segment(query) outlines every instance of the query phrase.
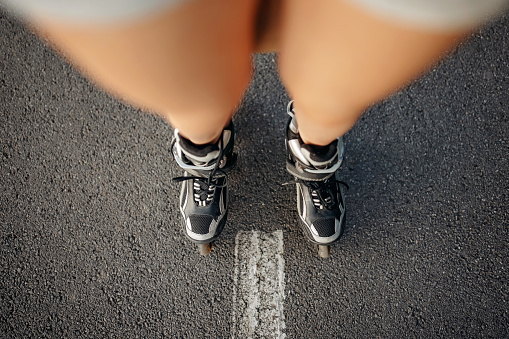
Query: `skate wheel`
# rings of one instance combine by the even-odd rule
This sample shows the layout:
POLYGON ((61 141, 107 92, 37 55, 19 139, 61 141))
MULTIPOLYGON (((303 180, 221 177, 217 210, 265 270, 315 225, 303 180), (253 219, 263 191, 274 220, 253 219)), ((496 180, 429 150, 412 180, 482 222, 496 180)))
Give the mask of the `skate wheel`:
POLYGON ((330 255, 330 246, 328 245, 318 245, 318 253, 319 257, 324 258, 328 258, 330 255))
POLYGON ((212 244, 210 243, 206 243, 202 244, 199 244, 198 247, 200 255, 204 256, 208 255, 211 251, 212 247, 212 244))

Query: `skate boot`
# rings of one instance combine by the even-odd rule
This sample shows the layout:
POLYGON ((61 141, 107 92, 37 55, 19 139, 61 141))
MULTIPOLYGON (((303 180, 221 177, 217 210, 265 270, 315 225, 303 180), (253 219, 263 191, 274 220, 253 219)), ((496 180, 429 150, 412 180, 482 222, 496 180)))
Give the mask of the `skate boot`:
POLYGON ((318 252, 320 257, 329 257, 331 244, 339 239, 343 232, 345 219, 345 202, 342 186, 349 187, 337 178, 337 172, 342 163, 344 150, 342 138, 337 139, 327 146, 313 146, 305 144, 300 137, 294 112, 293 101, 288 104, 287 111, 290 116, 286 131, 287 171, 295 177, 297 192, 297 208, 304 234, 309 240, 318 245, 318 252))
POLYGON ((233 124, 231 123, 223 131, 218 141, 214 144, 196 145, 189 140, 183 137, 175 129, 175 137, 172 143, 172 152, 177 163, 185 172, 183 177, 174 178, 173 181, 182 182, 180 201, 180 209, 183 219, 184 232, 194 243, 198 244, 200 254, 207 255, 211 249, 211 242, 217 238, 223 229, 226 222, 228 210, 228 182, 227 175, 233 168, 236 162, 236 156, 233 152, 234 136, 233 124))

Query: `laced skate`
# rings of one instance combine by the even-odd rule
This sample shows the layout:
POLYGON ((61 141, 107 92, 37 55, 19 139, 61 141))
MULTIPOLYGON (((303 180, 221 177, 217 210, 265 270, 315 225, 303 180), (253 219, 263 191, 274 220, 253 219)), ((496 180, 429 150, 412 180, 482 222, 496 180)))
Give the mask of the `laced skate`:
POLYGON ((297 193, 297 206, 302 228, 306 237, 318 246, 319 255, 327 258, 330 254, 330 245, 338 240, 344 231, 345 215, 345 203, 343 187, 349 188, 347 184, 338 179, 338 170, 342 164, 344 148, 342 137, 325 146, 312 146, 304 143, 300 137, 294 112, 293 101, 288 104, 287 111, 290 116, 286 131, 287 171, 295 177, 297 193))
POLYGON ((211 242, 217 238, 223 229, 226 222, 228 210, 228 180, 227 175, 233 168, 236 162, 236 156, 233 152, 234 136, 233 124, 231 123, 223 131, 218 141, 214 144, 196 145, 182 136, 175 130, 175 136, 171 146, 173 155, 178 164, 185 172, 183 177, 173 178, 173 181, 182 183, 180 198, 180 210, 182 215, 185 234, 195 243, 198 244, 199 250, 202 255, 208 254, 211 249, 211 242))

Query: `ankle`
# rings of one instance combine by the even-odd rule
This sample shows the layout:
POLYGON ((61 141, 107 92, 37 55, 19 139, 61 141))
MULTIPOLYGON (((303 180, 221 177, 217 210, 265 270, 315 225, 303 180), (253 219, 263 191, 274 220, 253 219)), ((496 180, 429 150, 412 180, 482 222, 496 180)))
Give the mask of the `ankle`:
POLYGON ((195 145, 198 146, 200 146, 212 144, 216 144, 219 139, 221 136, 221 132, 217 135, 213 134, 215 135, 213 137, 209 137, 205 136, 205 137, 200 136, 191 138, 186 138, 195 145))
POLYGON ((189 133, 183 132, 179 129, 178 128, 178 133, 180 137, 184 138, 189 142, 193 144, 193 145, 200 146, 211 144, 216 144, 222 134, 222 128, 219 132, 209 133, 189 133))

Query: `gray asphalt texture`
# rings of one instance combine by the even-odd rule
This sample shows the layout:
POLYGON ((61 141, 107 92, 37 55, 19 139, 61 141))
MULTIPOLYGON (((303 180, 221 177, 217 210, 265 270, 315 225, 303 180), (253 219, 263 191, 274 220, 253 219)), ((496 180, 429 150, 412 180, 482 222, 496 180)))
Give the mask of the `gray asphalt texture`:
POLYGON ((509 338, 508 282, 509 128, 509 18, 502 18, 486 27, 423 78, 369 110, 345 137, 346 155, 341 178, 348 183, 346 231, 339 244, 333 245, 331 259, 322 260, 301 232, 295 207, 295 187, 281 185, 293 179, 285 172, 284 129, 288 97, 276 73, 276 55, 256 55, 254 80, 236 117, 238 166, 231 176, 232 198, 228 224, 209 257, 201 257, 183 234, 178 217, 178 186, 170 180, 182 173, 170 156, 171 129, 163 120, 123 104, 91 84, 25 28, 4 14, 0 14, 0 336, 5 338, 142 337, 222 338, 230 337, 235 235, 240 230, 284 231, 286 270, 285 331, 288 338, 367 338, 376 337, 509 338))

